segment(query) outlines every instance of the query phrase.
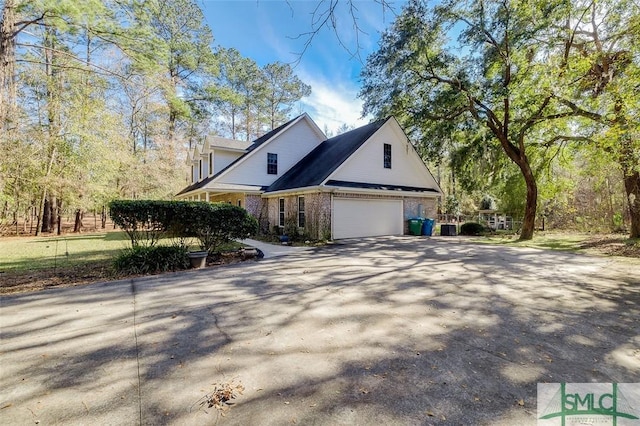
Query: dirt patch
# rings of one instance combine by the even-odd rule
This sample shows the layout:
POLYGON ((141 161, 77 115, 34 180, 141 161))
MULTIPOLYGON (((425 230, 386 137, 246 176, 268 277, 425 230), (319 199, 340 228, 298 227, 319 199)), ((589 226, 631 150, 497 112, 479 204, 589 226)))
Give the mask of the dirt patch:
POLYGON ((623 236, 617 235, 595 235, 586 240, 586 241, 579 244, 580 249, 589 254, 611 256, 619 256, 640 258, 640 240, 631 240, 623 236))
MULTIPOLYGON (((0 272, 0 294, 11 294, 37 291, 49 288, 71 287, 81 285, 141 276, 142 275, 126 275, 118 274, 113 270, 110 260, 88 264, 62 268, 27 271, 8 271, 0 272)), ((238 251, 224 253, 219 256, 207 259, 207 268, 212 268, 228 264, 251 260, 238 251)))

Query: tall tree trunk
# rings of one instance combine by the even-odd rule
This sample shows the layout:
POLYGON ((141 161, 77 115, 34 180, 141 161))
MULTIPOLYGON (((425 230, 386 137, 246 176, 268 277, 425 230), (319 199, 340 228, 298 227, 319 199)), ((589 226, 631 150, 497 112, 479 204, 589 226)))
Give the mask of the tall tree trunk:
POLYGON ((61 235, 62 231, 62 227, 61 223, 62 219, 61 220, 62 207, 62 203, 59 202, 57 206, 57 212, 56 210, 57 216, 56 220, 57 226, 57 235, 61 235))
POLYGON ((101 214, 101 229, 105 229, 106 227, 106 223, 107 217, 106 208, 103 204, 101 214))
POLYGON ((5 0, 3 9, 2 20, 0 23, 0 130, 4 131, 15 127, 16 86, 15 65, 15 46, 16 4, 15 0, 5 0))
POLYGON ((635 160, 638 154, 637 149, 633 142, 633 133, 629 131, 629 127, 625 109, 625 105, 622 99, 618 97, 615 102, 614 110, 616 114, 615 123, 625 130, 625 132, 620 139, 620 148, 618 160, 622 170, 626 196, 628 203, 631 223, 630 232, 630 238, 640 238, 640 174, 639 167, 635 160))
POLYGON ((49 208, 50 208, 49 217, 49 224, 48 226, 51 233, 56 227, 56 221, 58 210, 58 205, 57 198, 53 195, 52 194, 49 198, 50 203, 49 208))
POLYGON ((77 209, 75 215, 75 220, 73 233, 77 233, 81 231, 83 227, 82 222, 84 213, 81 209, 77 209))
POLYGON ((636 170, 632 171, 627 171, 624 175, 624 182, 629 208, 631 222, 630 233, 630 238, 640 238, 640 172, 636 170))
POLYGON ((528 162, 519 166, 524 177, 527 191, 526 197, 525 214, 523 219, 522 228, 520 235, 520 240, 529 240, 533 238, 535 227, 535 222, 537 207, 537 200, 538 190, 536 181, 528 162))
POLYGON ((45 226, 43 219, 45 205, 45 201, 48 196, 49 179, 57 153, 57 139, 59 136, 59 128, 58 105, 60 93, 60 88, 57 86, 56 73, 54 69, 55 55, 55 35, 53 30, 49 26, 45 30, 44 42, 45 50, 45 70, 47 77, 47 85, 46 102, 48 125, 48 132, 49 156, 46 170, 42 181, 43 185, 42 194, 38 218, 38 225, 35 230, 37 236, 41 225, 43 230, 45 226))
POLYGON ((49 199, 45 197, 42 213, 42 219, 41 232, 46 233, 52 232, 51 231, 51 227, 50 229, 51 221, 51 203, 49 199))
POLYGON ((168 136, 172 146, 175 141, 176 124, 177 118, 177 112, 172 108, 174 107, 170 107, 169 119, 168 128, 168 136))

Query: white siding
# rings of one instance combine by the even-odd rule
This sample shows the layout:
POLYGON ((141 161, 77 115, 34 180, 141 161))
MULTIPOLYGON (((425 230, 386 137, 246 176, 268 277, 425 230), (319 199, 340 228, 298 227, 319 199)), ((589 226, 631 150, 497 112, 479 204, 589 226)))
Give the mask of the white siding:
POLYGON ((217 179, 217 183, 244 184, 266 186, 271 184, 285 173, 321 142, 322 138, 303 117, 275 138, 252 151, 235 167, 217 179), (267 174, 267 153, 274 153, 278 155, 278 175, 267 174))
POLYGON ((213 161, 214 163, 213 174, 218 173, 238 158, 244 153, 240 152, 234 152, 219 150, 214 150, 214 157, 213 161))
POLYGON ((436 183, 424 164, 406 138, 404 134, 394 120, 390 120, 381 128, 332 174, 329 179, 356 182, 421 187, 438 188, 436 183), (383 147, 385 143, 391 144, 392 154, 391 169, 384 168, 383 157, 383 147))
POLYGON ((191 167, 191 171, 192 177, 191 175, 192 181, 193 183, 198 182, 198 163, 197 161, 193 161, 191 167))
POLYGON ((209 164, 208 159, 208 154, 204 154, 201 156, 202 166, 202 175, 199 180, 201 180, 209 176, 209 172, 208 167, 209 164))
POLYGON ((344 198, 346 199, 336 198, 333 201, 333 230, 332 235, 333 239, 351 238, 388 235, 401 235, 403 231, 403 200, 344 198))

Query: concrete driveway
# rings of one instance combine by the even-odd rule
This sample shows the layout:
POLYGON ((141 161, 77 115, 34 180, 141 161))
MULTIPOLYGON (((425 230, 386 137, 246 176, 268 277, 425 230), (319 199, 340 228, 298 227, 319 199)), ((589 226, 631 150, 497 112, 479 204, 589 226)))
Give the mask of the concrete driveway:
POLYGON ((0 297, 0 423, 9 425, 50 424, 308 425, 536 424, 536 384, 540 382, 640 382, 640 263, 554 252, 472 244, 456 238, 391 237, 356 241, 290 255, 218 268, 10 296, 0 297), (244 391, 224 417, 214 408, 201 408, 199 402, 218 383, 242 384, 244 391))

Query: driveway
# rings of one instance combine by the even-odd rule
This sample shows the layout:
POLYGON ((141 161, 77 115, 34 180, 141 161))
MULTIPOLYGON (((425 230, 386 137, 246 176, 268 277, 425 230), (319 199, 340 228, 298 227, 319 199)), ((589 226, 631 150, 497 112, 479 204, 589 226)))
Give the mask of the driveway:
POLYGON ((279 257, 217 268, 4 297, 0 298, 0 424, 47 424, 305 425, 536 424, 536 384, 540 382, 640 382, 640 263, 564 253, 472 244, 456 238, 391 237, 353 241, 279 257), (199 401, 218 384, 243 385, 244 391, 224 417, 214 408, 200 408, 199 401))

